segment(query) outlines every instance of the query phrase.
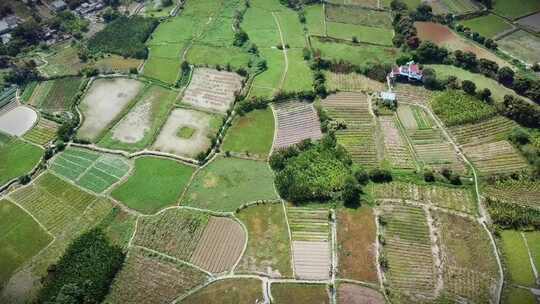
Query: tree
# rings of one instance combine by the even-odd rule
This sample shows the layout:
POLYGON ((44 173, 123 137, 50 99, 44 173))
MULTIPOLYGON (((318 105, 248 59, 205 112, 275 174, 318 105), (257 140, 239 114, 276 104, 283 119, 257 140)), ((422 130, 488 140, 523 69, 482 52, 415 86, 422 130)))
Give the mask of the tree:
POLYGON ((498 82, 508 87, 512 86, 514 79, 515 72, 509 67, 505 66, 501 68, 500 68, 497 73, 497 78, 498 82))
POLYGON ((484 101, 487 102, 489 102, 491 99, 491 95, 492 95, 491 91, 487 88, 484 88, 483 90, 479 92, 479 98, 484 101))
POLYGON ((348 176, 345 180, 342 193, 342 199, 345 205, 346 206, 355 208, 359 206, 360 202, 361 187, 356 178, 352 176, 348 176))
POLYGON ((464 80, 463 82, 462 80, 462 87, 465 92, 470 95, 474 95, 476 91, 476 86, 474 82, 468 80, 464 80))
POLYGON ((388 182, 392 181, 392 174, 390 170, 378 168, 375 168, 371 170, 369 174, 370 178, 372 181, 377 183, 388 182))
POLYGON ((402 1, 398 0, 392 0, 390 4, 391 9, 394 11, 404 11, 408 10, 407 4, 402 1))
POLYGON ((361 168, 356 168, 353 170, 353 174, 357 181, 362 185, 364 185, 368 183, 369 181, 369 175, 367 171, 365 169, 361 168))
POLYGON ((430 21, 433 17, 432 7, 425 3, 421 3, 417 8, 414 14, 415 20, 420 21, 430 21))
POLYGON ((515 127, 511 132, 508 137, 509 140, 514 143, 520 145, 525 145, 529 143, 530 141, 530 137, 529 133, 524 130, 524 129, 520 127, 515 127))
POLYGON ((18 85, 23 86, 32 81, 39 79, 39 74, 34 65, 30 64, 31 63, 27 63, 20 67, 16 66, 11 69, 9 73, 5 76, 5 80, 9 83, 17 84, 18 85))
POLYGON ((234 37, 233 45, 239 47, 243 45, 249 40, 249 38, 246 32, 242 30, 240 30, 235 32, 234 37))
POLYGON ((435 180, 435 176, 433 171, 431 170, 425 170, 423 176, 424 174, 424 180, 427 182, 434 182, 435 180))
POLYGON ((442 63, 448 55, 448 50, 444 48, 439 47, 430 41, 423 41, 416 51, 415 54, 418 61, 422 63, 442 63))

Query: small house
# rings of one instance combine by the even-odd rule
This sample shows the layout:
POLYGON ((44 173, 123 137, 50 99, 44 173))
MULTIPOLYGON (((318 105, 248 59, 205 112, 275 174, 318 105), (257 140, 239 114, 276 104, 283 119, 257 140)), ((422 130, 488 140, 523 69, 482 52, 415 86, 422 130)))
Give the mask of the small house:
POLYGON ((412 60, 405 65, 393 68, 390 74, 390 78, 394 79, 399 78, 405 78, 408 80, 422 81, 423 75, 422 70, 421 70, 419 65, 414 63, 412 60))

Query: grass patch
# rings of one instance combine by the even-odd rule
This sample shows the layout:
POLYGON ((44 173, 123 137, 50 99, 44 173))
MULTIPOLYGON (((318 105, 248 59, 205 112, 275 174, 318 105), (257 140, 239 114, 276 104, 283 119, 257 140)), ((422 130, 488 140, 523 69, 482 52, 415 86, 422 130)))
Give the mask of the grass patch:
POLYGON ((294 91, 311 91, 313 87, 313 81, 312 72, 308 65, 308 62, 303 59, 302 50, 298 49, 291 49, 287 51, 288 63, 288 68, 284 83, 282 89, 287 92, 294 91))
POLYGON ((285 277, 292 277, 292 270, 290 258, 290 244, 284 212, 281 204, 271 204, 266 204, 248 207, 239 212, 237 216, 247 227, 249 237, 246 251, 238 267, 238 271, 250 273, 254 272, 267 273, 272 276, 285 277), (269 247, 268 244, 274 244, 269 247))
POLYGON ((19 207, 7 200, 0 200, 0 230, 3 234, 0 238, 0 286, 2 286, 9 278, 13 272, 36 254, 50 242, 52 241, 52 237, 43 230, 36 221, 19 207))
POLYGON ((512 283, 526 286, 535 287, 535 280, 529 260, 529 256, 523 239, 519 231, 509 230, 505 230, 501 232, 502 247, 508 272, 512 283))
POLYGON ((392 46, 392 42, 393 34, 392 30, 381 28, 372 27, 361 25, 351 24, 332 22, 327 22, 327 33, 330 37, 352 41, 354 36, 359 41, 369 43, 384 45, 390 47, 392 46))
MULTIPOLYGON (((431 102, 431 105, 435 114, 439 116, 447 126, 451 126, 482 121, 494 116, 497 112, 495 108, 485 102, 480 100, 475 97, 460 91, 448 90, 436 95, 431 102)), ((421 130, 423 124, 420 124, 418 118, 417 120, 418 125, 421 130)))
POLYGON ((227 279, 217 281, 198 291, 183 300, 182 303, 199 304, 216 303, 214 302, 225 303, 259 303, 265 301, 262 292, 262 285, 259 279, 227 279))
POLYGON ((517 19, 517 18, 540 10, 540 2, 536 0, 519 0, 513 1, 497 0, 494 1, 493 10, 497 13, 512 19, 517 19))
POLYGON ((252 87, 250 93, 250 97, 256 96, 263 97, 271 97, 276 90, 280 89, 281 81, 284 71, 285 65, 284 56, 282 51, 277 49, 261 49, 260 52, 262 57, 266 59, 267 63, 268 69, 262 73, 256 76, 253 82, 252 87))
POLYGON ((460 68, 448 65, 426 65, 425 68, 430 68, 434 69, 439 79, 446 79, 450 76, 455 76, 461 81, 465 80, 469 80, 475 83, 478 91, 482 90, 486 88, 492 92, 492 98, 497 102, 502 102, 505 95, 516 95, 515 92, 503 86, 496 81, 481 74, 473 73, 460 68))
POLYGON ((328 21, 361 25, 370 27, 392 29, 392 20, 389 13, 385 11, 374 10, 361 7, 355 7, 348 5, 343 6, 341 5, 326 4, 326 16, 328 21))
POLYGON ((107 24, 106 27, 91 38, 88 43, 88 48, 92 51, 96 52, 111 53, 127 57, 132 57, 141 59, 147 57, 147 51, 144 43, 157 25, 157 21, 153 19, 136 16, 130 18, 122 16, 107 24))
POLYGON ((273 175, 268 166, 265 162, 232 158, 226 158, 218 157, 196 175, 186 195, 182 204, 194 207, 220 211, 233 211, 242 204, 257 200, 268 199, 276 199, 277 197, 273 187, 273 175))
POLYGON ((469 28, 485 37, 492 38, 496 35, 504 31, 511 29, 512 25, 503 19, 497 16, 492 14, 486 15, 475 18, 466 20, 460 23, 464 26, 469 28))
POLYGON ((344 60, 359 65, 364 65, 370 63, 393 64, 400 55, 400 50, 390 47, 384 47, 360 44, 354 45, 350 44, 327 41, 317 38, 312 38, 312 44, 314 49, 320 50, 323 58, 327 59, 344 60))
POLYGON ((535 266, 539 268, 540 262, 540 232, 538 231, 531 231, 527 232, 524 232, 527 240, 528 245, 534 261, 535 266))
POLYGON ((326 285, 322 284, 301 284, 273 283, 271 286, 271 294, 276 303, 284 303, 307 304, 318 303, 322 304, 326 303, 330 303, 329 296, 327 290, 326 285))
POLYGON ((500 49, 509 53, 514 56, 531 64, 535 63, 540 62, 540 52, 537 51, 540 49, 540 38, 522 30, 520 30, 497 41, 500 49))
POLYGON ((188 139, 192 137, 196 130, 192 128, 188 127, 182 127, 178 130, 177 135, 177 136, 184 139, 188 139))
POLYGON ((324 12, 321 4, 306 6, 304 9, 306 20, 306 24, 308 31, 310 35, 314 35, 325 36, 325 31, 324 18, 325 20, 324 12))
POLYGON ((251 155, 254 154, 261 158, 265 158, 271 150, 274 133, 274 117, 271 109, 268 107, 263 110, 255 110, 244 115, 235 117, 232 125, 229 129, 223 143, 222 150, 243 153, 247 152, 251 155))
POLYGON ((215 66, 219 65, 223 67, 228 65, 232 68, 235 69, 243 67, 247 67, 250 60, 250 55, 239 48, 232 47, 214 46, 207 45, 203 43, 197 43, 191 46, 187 54, 187 61, 192 64, 197 65, 204 65, 215 66))
POLYGON ((36 164, 40 161, 43 151, 43 149, 31 144, 29 144, 18 139, 11 139, 10 141, 0 147, 0 159, 2 160, 0 163, 0 186, 12 179, 20 176, 29 173, 36 164))
POLYGON ((175 203, 188 182, 194 171, 192 167, 185 165, 173 160, 157 158, 158 157, 140 157, 135 160, 135 171, 128 179, 111 193, 114 198, 124 203, 129 207, 147 214, 154 213, 164 207, 175 203))
POLYGON ((532 304, 536 304, 536 297, 529 290, 517 287, 515 287, 507 286, 504 290, 503 296, 502 303, 507 303, 532 304))

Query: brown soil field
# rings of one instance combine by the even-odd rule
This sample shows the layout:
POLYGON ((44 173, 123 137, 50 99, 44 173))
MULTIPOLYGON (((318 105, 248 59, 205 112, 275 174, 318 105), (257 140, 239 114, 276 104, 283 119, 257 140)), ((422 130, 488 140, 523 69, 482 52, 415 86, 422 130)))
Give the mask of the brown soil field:
POLYGON ((343 283, 339 285, 337 293, 337 303, 342 304, 384 304, 385 300, 382 294, 377 291, 373 289, 354 284, 343 283))
POLYGON ((191 81, 186 91, 182 101, 193 106, 224 113, 229 109, 235 98, 235 92, 240 91, 242 87, 242 77, 235 73, 204 68, 197 68, 193 74, 191 81))
POLYGON ((325 304, 330 303, 329 294, 325 284, 301 284, 273 283, 271 286, 271 293, 274 300, 272 303, 281 304, 287 304, 291 303, 298 304, 325 304))
POLYGON ((199 285, 203 284, 206 279, 206 275, 192 267, 183 264, 177 263, 172 260, 151 254, 142 249, 134 249, 129 252, 128 257, 122 269, 116 277, 113 284, 109 295, 104 303, 119 303, 117 304, 138 303, 153 304, 170 303, 178 297, 199 285))
POLYGON ((262 284, 260 280, 254 279, 228 279, 215 282, 191 295, 178 303, 184 304, 199 304, 246 303, 255 304, 264 302, 264 297, 262 291, 262 284))
POLYGON ((240 224, 231 219, 222 217, 211 217, 205 230, 191 258, 190 262, 210 272, 219 273, 230 270, 238 259, 242 253, 243 248, 246 241, 246 236, 240 224))
POLYGON ((305 139, 309 138, 315 140, 322 138, 320 123, 316 112, 311 104, 294 101, 289 102, 279 103, 273 106, 277 117, 277 132, 274 144, 274 148, 278 149, 287 147, 298 143, 305 139))
POLYGON ((375 246, 376 238, 376 224, 372 209, 367 207, 363 207, 358 209, 343 209, 338 211, 337 215, 338 227, 337 235, 339 258, 338 277, 374 283, 378 282, 376 263, 376 250, 375 246))
POLYGON ((418 32, 418 37, 422 40, 431 41, 439 46, 443 46, 447 48, 451 51, 461 50, 465 52, 472 52, 479 58, 483 58, 491 60, 495 62, 500 66, 510 66, 507 62, 501 59, 489 51, 468 41, 464 38, 461 37, 445 26, 440 24, 429 22, 416 22, 415 25, 418 32))

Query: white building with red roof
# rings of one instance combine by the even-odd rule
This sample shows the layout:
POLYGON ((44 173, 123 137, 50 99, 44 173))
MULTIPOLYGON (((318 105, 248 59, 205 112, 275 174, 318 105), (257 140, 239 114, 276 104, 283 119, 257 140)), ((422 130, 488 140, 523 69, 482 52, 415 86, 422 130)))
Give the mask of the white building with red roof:
POLYGON ((412 60, 405 65, 393 68, 390 74, 390 78, 394 79, 400 77, 405 77, 409 80, 414 80, 421 81, 423 77, 422 70, 421 70, 419 65, 414 63, 412 60))

